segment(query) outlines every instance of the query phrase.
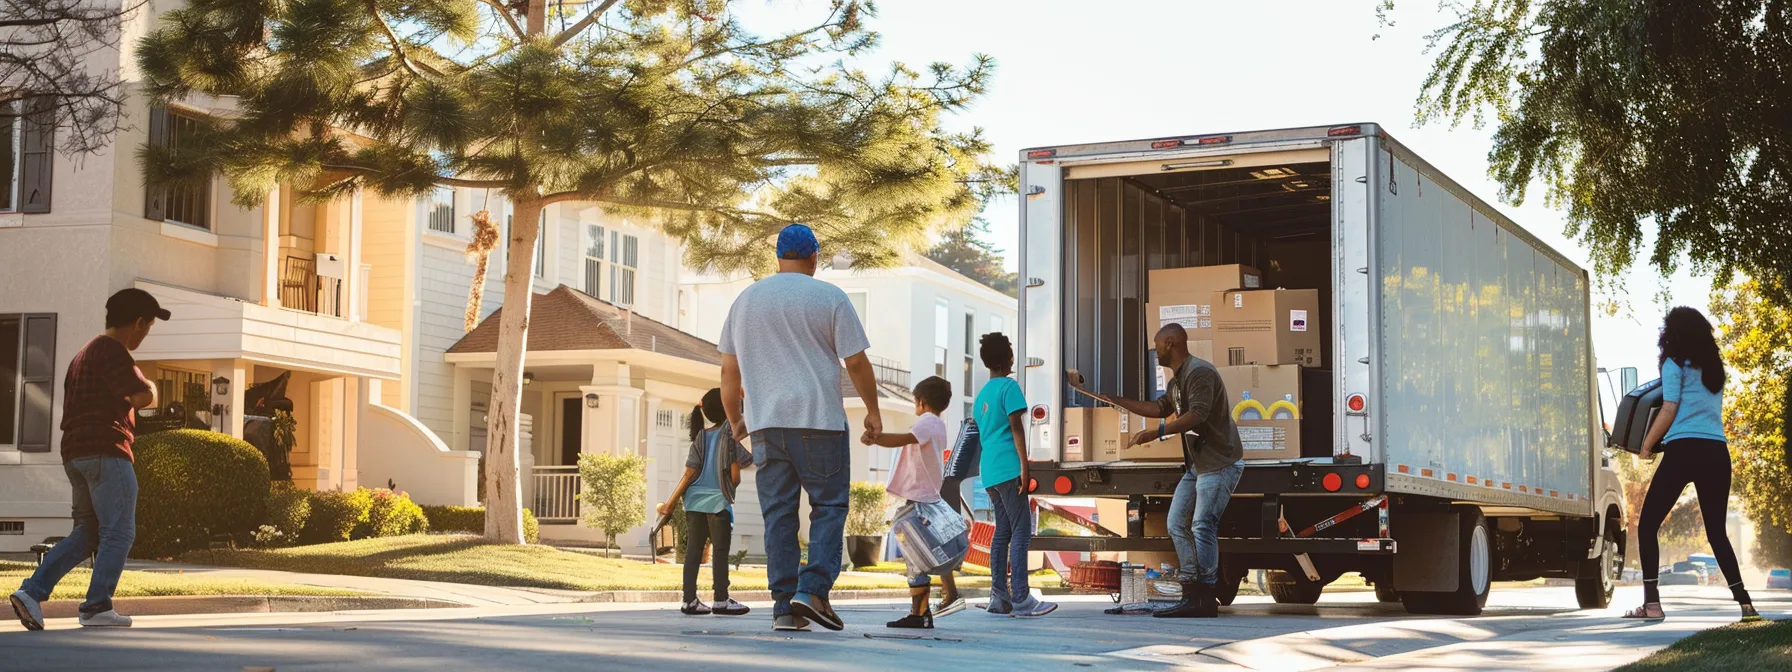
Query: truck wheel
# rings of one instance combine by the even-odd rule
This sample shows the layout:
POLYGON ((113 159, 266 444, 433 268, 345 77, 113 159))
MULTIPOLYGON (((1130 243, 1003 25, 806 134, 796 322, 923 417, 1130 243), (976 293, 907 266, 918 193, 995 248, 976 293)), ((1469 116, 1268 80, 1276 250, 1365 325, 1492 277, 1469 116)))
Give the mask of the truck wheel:
POLYGON ((1478 507, 1470 505, 1456 506, 1460 523, 1459 546, 1458 589, 1450 592, 1400 592, 1400 599, 1409 613, 1470 616, 1479 615, 1485 605, 1491 583, 1491 534, 1485 518, 1478 507))
POLYGON ((1233 604, 1237 596, 1240 589, 1240 585, 1243 577, 1231 578, 1232 579, 1222 576, 1216 586, 1215 595, 1220 605, 1225 606, 1229 606, 1233 604))
POLYGON ((1384 604, 1401 602, 1401 594, 1392 586, 1391 582, 1379 582, 1374 585, 1375 594, 1377 601, 1384 604))
POLYGON ((1600 541, 1602 547, 1598 557, 1581 561, 1575 585, 1579 606, 1584 609, 1602 609, 1608 607, 1615 590, 1615 577, 1619 567, 1618 554, 1620 533, 1615 521, 1608 521, 1606 533, 1600 541))
POLYGON ((1268 591, 1276 603, 1285 604, 1316 604, 1323 590, 1323 584, 1312 581, 1303 576, 1279 570, 1272 570, 1267 573, 1266 583, 1268 591))

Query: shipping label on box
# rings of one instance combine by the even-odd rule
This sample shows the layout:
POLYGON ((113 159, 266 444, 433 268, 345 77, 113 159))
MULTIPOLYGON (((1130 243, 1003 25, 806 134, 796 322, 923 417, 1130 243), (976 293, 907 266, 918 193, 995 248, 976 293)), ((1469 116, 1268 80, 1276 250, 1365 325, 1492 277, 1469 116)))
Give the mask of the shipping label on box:
POLYGON ((1300 428, 1298 420, 1253 420, 1237 422, 1237 428, 1240 436, 1245 459, 1284 459, 1300 457, 1300 428))
POLYGON ((1152 270, 1148 273, 1147 314, 1148 327, 1146 337, 1151 338, 1164 324, 1173 323, 1180 324, 1189 332, 1190 340, 1212 340, 1212 297, 1215 292, 1238 289, 1256 289, 1262 285, 1260 273, 1253 267, 1235 264, 1152 270))
POLYGON ((1313 321, 1319 314, 1317 290, 1259 290, 1215 292, 1212 335, 1214 353, 1221 360, 1214 363, 1231 366, 1248 365, 1298 365, 1312 367, 1321 366, 1321 331, 1313 321))

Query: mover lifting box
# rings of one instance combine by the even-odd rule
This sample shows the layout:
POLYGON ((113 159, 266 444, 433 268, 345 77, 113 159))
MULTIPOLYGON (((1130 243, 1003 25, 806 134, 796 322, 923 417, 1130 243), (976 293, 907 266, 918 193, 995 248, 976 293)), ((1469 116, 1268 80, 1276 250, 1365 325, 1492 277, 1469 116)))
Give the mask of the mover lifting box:
POLYGON ((1321 332, 1316 323, 1320 316, 1317 290, 1279 290, 1217 291, 1213 298, 1213 353, 1220 359, 1214 364, 1223 366, 1256 365, 1297 365, 1316 368, 1321 366, 1321 332))
POLYGON ((1164 324, 1179 323, 1188 331, 1192 350, 1198 349, 1195 343, 1212 341, 1213 331, 1211 320, 1212 298, 1215 292, 1237 289, 1255 289, 1261 287, 1261 273, 1253 267, 1235 264, 1210 266, 1151 270, 1148 275, 1147 327, 1145 337, 1150 340, 1164 324))
MULTIPOLYGON (((1148 418, 1126 412, 1119 433, 1119 454, 1122 459, 1134 461, 1179 461, 1183 460, 1182 443, 1178 436, 1172 435, 1162 440, 1154 441, 1139 445, 1131 445, 1132 436, 1138 432, 1149 429, 1154 430, 1159 426, 1160 418, 1148 418)), ((1169 419, 1160 419, 1164 422, 1169 419)))
POLYGON ((1300 428, 1302 414, 1301 369, 1296 366, 1253 366, 1220 367, 1219 372, 1233 406, 1229 411, 1239 432, 1243 447, 1243 459, 1288 459, 1301 457, 1300 428))

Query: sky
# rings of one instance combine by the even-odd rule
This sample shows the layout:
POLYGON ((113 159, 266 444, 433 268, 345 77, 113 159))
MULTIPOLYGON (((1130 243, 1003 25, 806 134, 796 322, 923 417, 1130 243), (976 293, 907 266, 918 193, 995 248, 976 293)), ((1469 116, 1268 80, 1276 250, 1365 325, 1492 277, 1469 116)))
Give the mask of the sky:
MULTIPOLYGON (((1392 15, 1395 26, 1382 28, 1375 15, 1376 0, 1285 0, 1278 2, 1223 2, 1215 0, 1122 0, 1100 3, 1047 0, 884 0, 870 26, 882 34, 882 45, 859 61, 868 70, 894 60, 918 67, 934 62, 966 63, 977 52, 995 57, 997 67, 991 89, 973 107, 946 122, 953 131, 979 127, 995 146, 995 160, 1012 164, 1024 147, 1371 121, 1551 246, 1590 270, 1586 248, 1564 236, 1564 214, 1545 205, 1539 185, 1522 207, 1500 201, 1487 169, 1492 130, 1436 124, 1416 127, 1414 102, 1433 59, 1425 53, 1425 35, 1448 19, 1432 1, 1401 0, 1392 15)), ((1615 318, 1596 315, 1593 330, 1596 358, 1600 367, 1638 366, 1643 382, 1656 377, 1654 338, 1663 309, 1656 296, 1666 296, 1676 305, 1707 306, 1711 280, 1682 271, 1667 280, 1642 267, 1622 278, 1623 295, 1613 296, 1623 307, 1615 318)), ((753 30, 812 24, 828 10, 826 0, 750 0, 739 4, 738 16, 753 30)), ((992 226, 987 240, 1005 252, 1018 245, 1018 208, 1013 197, 993 201, 983 214, 992 226)), ((1005 253, 1010 271, 1017 259, 1005 253)))

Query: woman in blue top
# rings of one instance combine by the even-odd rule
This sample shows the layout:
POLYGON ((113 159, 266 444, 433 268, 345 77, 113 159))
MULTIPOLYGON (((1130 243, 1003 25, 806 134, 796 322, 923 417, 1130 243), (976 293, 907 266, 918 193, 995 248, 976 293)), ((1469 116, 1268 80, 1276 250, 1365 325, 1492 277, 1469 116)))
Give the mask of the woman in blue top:
POLYGON ((1658 591, 1659 529, 1688 483, 1695 485, 1709 543, 1745 621, 1760 620, 1742 583, 1737 558, 1725 531, 1732 472, 1722 418, 1722 391, 1727 375, 1709 322, 1698 310, 1688 307, 1676 307, 1666 316, 1659 341, 1663 404, 1644 441, 1640 454, 1646 460, 1659 448, 1666 455, 1650 483, 1640 515, 1641 562, 1644 578, 1645 604, 1625 614, 1625 618, 1664 619, 1658 591))
POLYGON ((745 615, 750 609, 729 597, 728 558, 732 533, 732 502, 741 478, 741 468, 752 463, 752 456, 731 434, 722 403, 720 388, 710 390, 690 415, 691 446, 683 478, 665 503, 659 505, 656 510, 663 516, 683 499, 686 526, 682 613, 689 615, 745 615), (706 542, 712 547, 714 606, 707 605, 697 598, 697 581, 706 542))

